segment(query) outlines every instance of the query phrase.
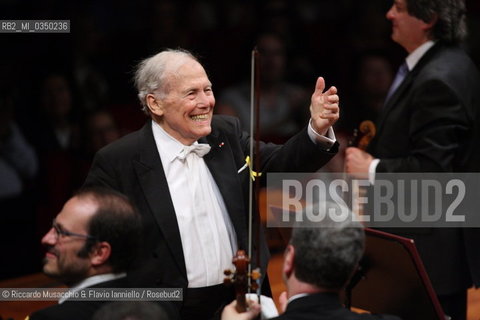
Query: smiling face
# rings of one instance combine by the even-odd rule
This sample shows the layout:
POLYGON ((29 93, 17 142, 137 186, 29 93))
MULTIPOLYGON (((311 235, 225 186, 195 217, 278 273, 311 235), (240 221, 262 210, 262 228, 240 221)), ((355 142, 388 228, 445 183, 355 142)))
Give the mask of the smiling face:
MULTIPOLYGON (((83 257, 79 256, 79 252, 85 245, 86 238, 82 237, 57 234, 53 226, 42 239, 42 244, 46 247, 47 251, 44 260, 43 270, 46 275, 58 279, 69 286, 89 276, 91 265, 90 257, 83 257)), ((87 223, 96 211, 97 205, 91 201, 74 197, 65 204, 62 210, 57 216, 55 220, 55 224, 60 230, 75 233, 82 235, 87 235, 87 223)))
POLYGON ((196 61, 192 59, 186 59, 184 63, 175 72, 168 75, 165 95, 161 99, 152 94, 147 95, 150 110, 154 120, 159 123, 166 132, 184 145, 190 145, 200 138, 208 135, 211 131, 211 123, 215 101, 211 83, 203 67, 196 61))
POLYGON ((411 15, 408 11, 406 0, 395 0, 392 6, 385 16, 392 22, 392 39, 403 47, 410 53, 420 46, 420 45, 429 40, 429 31, 434 23, 427 23, 416 17, 411 15))

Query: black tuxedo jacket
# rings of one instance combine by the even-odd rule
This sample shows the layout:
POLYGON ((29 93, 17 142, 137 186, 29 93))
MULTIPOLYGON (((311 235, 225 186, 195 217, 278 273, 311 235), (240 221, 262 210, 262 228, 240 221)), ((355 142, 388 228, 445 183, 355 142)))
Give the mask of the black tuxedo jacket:
MULTIPOLYGON (((106 304, 114 301, 71 301, 67 300, 60 304, 54 305, 35 312, 29 316, 29 320, 87 320, 92 318, 96 311, 106 304)), ((104 282, 92 286, 92 288, 127 288, 132 287, 127 277, 104 282)), ((172 302, 164 301, 160 301, 159 303, 171 319, 179 319, 179 312, 177 307, 172 302)))
MULTIPOLYGON (((176 287, 186 288, 188 284, 185 263, 177 220, 165 175, 153 135, 150 120, 142 129, 126 136, 102 149, 96 154, 92 167, 84 185, 103 185, 117 190, 128 196, 138 208, 143 217, 144 225, 143 243, 138 261, 129 274, 136 279, 138 285, 176 287)), ((247 222, 249 170, 237 171, 244 166, 250 143, 248 135, 241 131, 238 119, 225 116, 214 116, 212 122, 212 133, 198 142, 210 143, 211 151, 203 157, 218 186, 226 205, 231 220, 238 238, 238 246, 245 249, 247 245, 247 222)), ((272 144, 261 144, 260 160, 263 172, 283 171, 296 172, 309 172, 316 171, 334 155, 339 147, 336 143, 328 152, 311 142, 306 128, 281 146, 272 144)), ((268 258, 268 252, 262 235, 261 250, 262 254, 261 267, 265 270, 268 258)))
POLYGON ((318 293, 295 299, 288 303, 286 311, 278 317, 271 319, 272 320, 376 320, 384 319, 387 320, 400 320, 399 317, 386 315, 362 314, 355 313, 350 311, 341 305, 338 295, 334 293, 318 293))
MULTIPOLYGON (((462 49, 455 47, 449 47, 438 42, 424 55, 387 102, 377 124, 377 133, 367 150, 375 157, 381 160, 377 168, 377 172, 480 172, 480 153, 478 149, 479 134, 480 78, 475 66, 462 49)), ((478 229, 432 229, 411 230, 407 233, 399 229, 393 232, 414 239, 428 273, 438 294, 449 294, 463 290, 474 282, 480 285, 480 251, 478 245, 480 238, 478 229)))

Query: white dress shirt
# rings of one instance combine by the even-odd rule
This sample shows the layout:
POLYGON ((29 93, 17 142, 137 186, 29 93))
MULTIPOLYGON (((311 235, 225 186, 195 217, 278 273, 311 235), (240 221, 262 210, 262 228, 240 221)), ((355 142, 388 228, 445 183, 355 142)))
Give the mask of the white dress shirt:
POLYGON ((236 235, 222 196, 203 158, 192 152, 183 160, 178 158, 185 146, 167 133, 160 125, 152 121, 153 134, 162 163, 176 215, 180 233, 188 280, 188 287, 192 288, 210 286, 224 283, 224 269, 233 269, 232 258, 237 249, 236 235))
MULTIPOLYGON (((152 121, 153 134, 162 163, 176 215, 180 234, 186 267, 189 288, 205 287, 224 283, 224 269, 233 269, 232 258, 238 247, 235 231, 229 216, 223 199, 217 185, 203 159, 192 152, 185 157, 184 152, 185 146, 171 136, 156 122, 152 121)), ((308 133, 311 140, 328 150, 335 142, 335 136, 333 130, 329 128, 326 137, 315 132, 309 122, 308 133)))

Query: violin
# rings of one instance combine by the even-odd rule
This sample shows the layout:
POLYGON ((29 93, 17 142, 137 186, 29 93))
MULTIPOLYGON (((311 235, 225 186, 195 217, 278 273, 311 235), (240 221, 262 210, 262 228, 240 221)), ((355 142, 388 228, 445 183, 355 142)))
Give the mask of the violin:
MULTIPOLYGON (((374 123, 370 120, 366 120, 361 122, 358 129, 354 129, 353 135, 353 139, 349 142, 349 146, 356 147, 364 151, 366 151, 369 144, 374 137, 376 133, 376 128, 374 123)), ((357 200, 362 196, 364 196, 367 192, 365 188, 359 186, 358 181, 354 180, 352 182, 352 196, 351 201, 352 211, 362 216, 364 212, 364 204, 359 204, 357 200)), ((346 172, 346 170, 343 171, 346 172)))
POLYGON ((259 280, 261 276, 260 270, 258 268, 248 273, 248 268, 250 261, 250 259, 244 250, 238 250, 235 256, 233 257, 232 262, 235 266, 235 272, 228 269, 223 272, 227 276, 224 280, 225 284, 234 286, 236 294, 236 309, 238 313, 246 312, 248 305, 245 296, 249 291, 256 291, 259 287, 259 280))
POLYGON ((376 133, 376 128, 373 122, 369 120, 366 120, 361 122, 358 129, 354 129, 353 135, 353 139, 349 142, 349 146, 357 147, 362 150, 366 150, 369 144, 374 137, 376 133))

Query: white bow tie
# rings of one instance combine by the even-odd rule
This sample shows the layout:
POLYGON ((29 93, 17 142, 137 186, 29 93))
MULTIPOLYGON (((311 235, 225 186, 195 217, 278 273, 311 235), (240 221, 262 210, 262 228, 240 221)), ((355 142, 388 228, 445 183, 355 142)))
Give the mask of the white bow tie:
POLYGON ((197 156, 202 157, 206 154, 211 150, 211 147, 207 144, 204 143, 200 144, 195 144, 188 146, 184 146, 184 147, 177 156, 177 158, 181 160, 185 160, 188 155, 188 154, 192 153, 192 152, 196 154, 197 156))

